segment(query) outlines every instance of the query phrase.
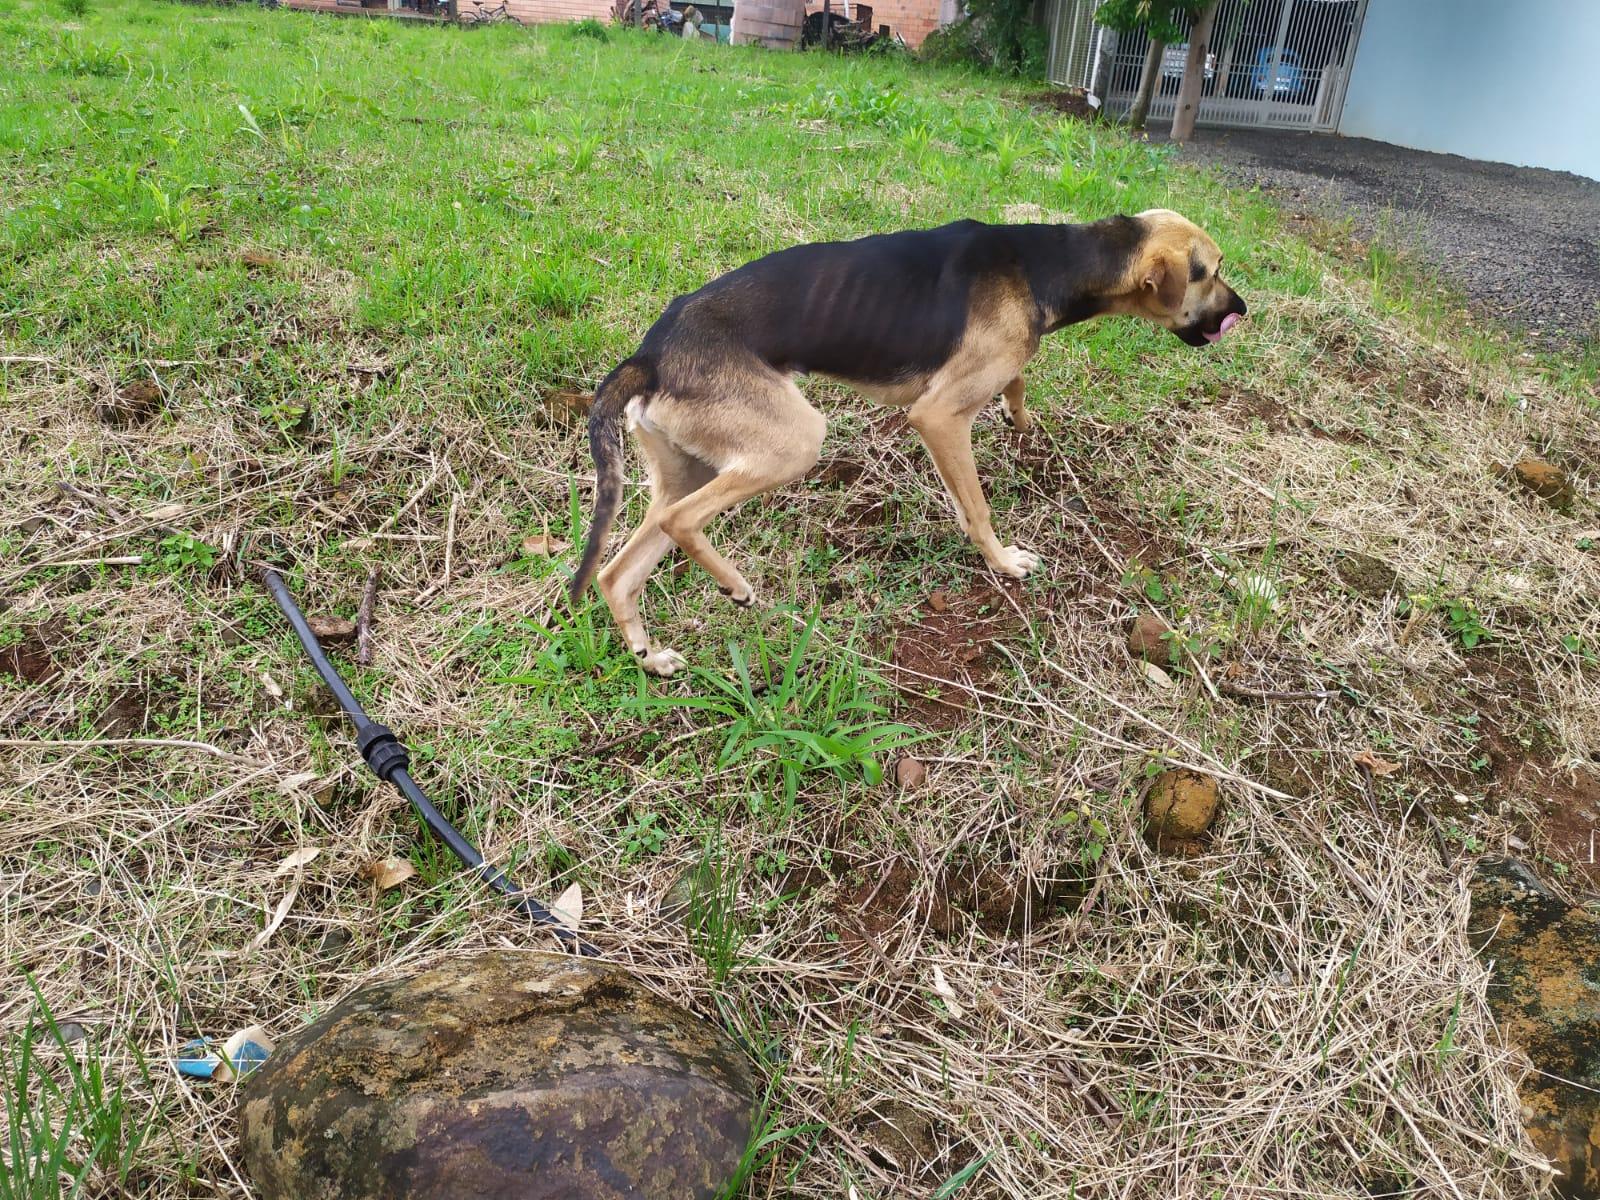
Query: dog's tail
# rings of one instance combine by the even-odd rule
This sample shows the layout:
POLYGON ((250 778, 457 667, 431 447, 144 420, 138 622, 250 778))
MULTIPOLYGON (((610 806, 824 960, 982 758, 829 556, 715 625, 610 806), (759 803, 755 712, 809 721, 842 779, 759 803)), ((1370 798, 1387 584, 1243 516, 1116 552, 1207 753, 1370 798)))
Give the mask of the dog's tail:
POLYGON ((569 601, 575 608, 594 576, 607 538, 621 504, 624 483, 623 462, 622 415, 629 401, 654 391, 656 382, 653 368, 646 362, 633 358, 623 362, 606 377, 597 389, 588 415, 588 437, 597 477, 593 515, 581 559, 568 587, 569 601))

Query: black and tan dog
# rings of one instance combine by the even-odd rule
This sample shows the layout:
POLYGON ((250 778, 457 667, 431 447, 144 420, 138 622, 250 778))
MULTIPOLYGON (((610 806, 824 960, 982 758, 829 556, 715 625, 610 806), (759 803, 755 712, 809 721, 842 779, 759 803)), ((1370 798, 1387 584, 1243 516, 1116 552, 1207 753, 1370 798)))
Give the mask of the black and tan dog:
POLYGON ((607 376, 595 393, 588 425, 598 484, 593 522, 569 594, 575 604, 592 578, 624 493, 621 425, 625 419, 648 463, 653 499, 639 529, 599 574, 599 586, 631 649, 647 671, 668 676, 684 662, 676 652, 650 645, 637 603, 652 570, 675 543, 706 570, 737 605, 752 605, 755 594, 740 572, 713 548, 703 530, 715 516, 745 500, 803 477, 817 461, 827 422, 798 389, 793 377, 812 372, 848 383, 871 398, 907 409, 953 502, 958 523, 995 571, 1021 578, 1040 565, 1035 555, 997 539, 974 463, 970 431, 977 414, 1000 393, 1012 424, 1027 429, 1022 372, 1045 334, 1094 317, 1125 313, 1152 321, 1197 348, 1219 339, 1247 310, 1241 298, 1218 277, 1221 253, 1206 233, 1173 211, 1155 210, 1082 225, 989 225, 973 221, 836 243, 801 245, 756 260, 671 303, 632 355, 607 376))

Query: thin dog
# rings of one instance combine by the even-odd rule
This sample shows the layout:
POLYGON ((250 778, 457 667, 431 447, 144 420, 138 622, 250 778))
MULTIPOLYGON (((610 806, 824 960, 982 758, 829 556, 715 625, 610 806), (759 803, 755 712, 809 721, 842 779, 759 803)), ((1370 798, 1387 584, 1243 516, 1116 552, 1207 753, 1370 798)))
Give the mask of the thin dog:
POLYGON ((970 432, 976 416, 999 393, 1009 422, 1023 432, 1029 427, 1022 372, 1044 335, 1088 319, 1122 313, 1144 318, 1198 348, 1216 341, 1246 314, 1246 304, 1219 276, 1222 255, 1212 238, 1174 211, 1154 210, 1083 224, 990 225, 968 220, 936 228, 792 247, 751 262, 670 303, 634 353, 601 381, 590 410, 587 432, 598 478, 592 524, 568 596, 575 605, 593 577, 624 494, 623 421, 646 458, 653 498, 639 528, 597 575, 601 591, 632 652, 653 675, 670 675, 685 663, 675 651, 651 645, 638 604, 649 575, 674 544, 705 569, 735 604, 750 606, 756 597, 746 578, 709 542, 704 529, 720 512, 803 477, 817 462, 827 423, 793 381, 808 372, 840 381, 881 402, 906 409, 952 499, 958 523, 994 571, 1021 579, 1039 566, 1038 556, 998 539, 974 462, 970 432))

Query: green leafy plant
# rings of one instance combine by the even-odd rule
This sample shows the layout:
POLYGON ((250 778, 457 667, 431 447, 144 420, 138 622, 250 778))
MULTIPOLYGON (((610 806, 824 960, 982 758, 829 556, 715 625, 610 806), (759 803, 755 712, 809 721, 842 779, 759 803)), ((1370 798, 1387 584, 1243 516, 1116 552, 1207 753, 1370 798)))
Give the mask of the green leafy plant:
POLYGON ((666 846, 668 834, 656 812, 647 810, 634 815, 621 834, 624 858, 629 860, 648 855, 659 854, 666 846))
POLYGON ((824 771, 844 781, 859 779, 874 785, 882 779, 880 759, 914 739, 914 730, 886 719, 886 710, 871 697, 883 688, 883 680, 861 666, 850 649, 828 655, 809 669, 805 660, 820 618, 815 613, 802 629, 785 656, 758 632, 753 656, 737 643, 729 643, 733 677, 692 666, 690 675, 706 692, 690 696, 654 696, 641 684, 636 706, 642 714, 673 708, 695 709, 725 719, 725 735, 716 760, 719 770, 745 762, 790 805, 798 793, 802 775, 824 771))
POLYGON ((211 545, 192 535, 183 533, 173 533, 159 543, 160 553, 157 564, 170 573, 205 573, 210 571, 216 563, 217 551, 211 545))
POLYGON ((723 985, 742 960, 741 950, 749 934, 739 897, 741 872, 726 858, 720 837, 712 835, 707 838, 700 857, 689 877, 688 910, 684 919, 690 946, 704 963, 713 985, 723 985))
POLYGON ((1490 630, 1484 625, 1478 612, 1470 600, 1459 598, 1448 601, 1443 606, 1449 630, 1466 649, 1472 649, 1493 636, 1490 630))

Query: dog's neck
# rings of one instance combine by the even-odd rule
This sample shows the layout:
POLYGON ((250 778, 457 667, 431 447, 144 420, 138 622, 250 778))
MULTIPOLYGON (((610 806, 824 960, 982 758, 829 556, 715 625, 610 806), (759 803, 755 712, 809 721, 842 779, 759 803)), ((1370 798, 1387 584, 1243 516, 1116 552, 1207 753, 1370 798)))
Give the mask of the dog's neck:
POLYGON ((1125 282, 1144 234, 1135 218, 1115 217, 1090 224, 1018 225, 1005 227, 1016 249, 1034 299, 1037 323, 1042 334, 1053 332, 1068 325, 1123 311, 1126 307, 1125 282))

